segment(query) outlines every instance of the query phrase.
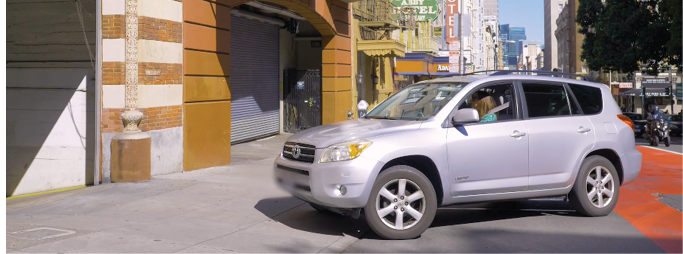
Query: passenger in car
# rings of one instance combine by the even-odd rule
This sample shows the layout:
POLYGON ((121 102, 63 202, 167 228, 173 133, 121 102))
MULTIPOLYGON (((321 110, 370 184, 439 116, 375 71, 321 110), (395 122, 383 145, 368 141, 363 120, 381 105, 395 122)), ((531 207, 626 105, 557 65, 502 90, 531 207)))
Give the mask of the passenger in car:
POLYGON ((484 97, 475 104, 474 107, 478 112, 479 114, 480 120, 493 109, 497 106, 495 101, 492 96, 487 96, 485 97, 484 97))

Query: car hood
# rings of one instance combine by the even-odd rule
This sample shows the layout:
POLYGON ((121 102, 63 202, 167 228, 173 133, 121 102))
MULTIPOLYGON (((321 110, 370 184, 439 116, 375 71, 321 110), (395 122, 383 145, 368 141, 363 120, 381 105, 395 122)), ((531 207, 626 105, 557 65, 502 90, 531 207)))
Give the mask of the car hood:
POLYGON ((322 149, 334 144, 357 139, 368 139, 372 137, 418 129, 422 122, 418 121, 386 120, 382 119, 355 119, 316 127, 301 131, 290 137, 287 141, 290 142, 300 143, 313 145, 317 148, 322 149))

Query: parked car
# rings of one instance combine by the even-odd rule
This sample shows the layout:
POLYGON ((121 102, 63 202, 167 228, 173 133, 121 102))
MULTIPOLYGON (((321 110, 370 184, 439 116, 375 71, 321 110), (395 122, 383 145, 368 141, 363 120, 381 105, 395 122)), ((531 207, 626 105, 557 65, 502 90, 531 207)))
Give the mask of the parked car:
POLYGON ((628 112, 630 113, 624 113, 622 114, 628 117, 634 122, 635 128, 635 136, 639 138, 643 136, 645 128, 644 128, 647 123, 647 121, 643 116, 642 114, 636 113, 632 113, 628 112))
POLYGON ((679 115, 674 115, 670 116, 671 124, 671 131, 670 133, 671 135, 682 136, 683 125, 682 124, 682 117, 679 113, 679 115))
POLYGON ((402 89, 372 109, 362 118, 320 126, 299 132, 288 138, 281 153, 274 161, 275 179, 281 187, 319 211, 330 211, 358 218, 362 215, 374 232, 387 239, 410 239, 421 235, 431 224, 439 207, 455 204, 551 197, 565 197, 580 214, 587 216, 606 216, 615 208, 621 187, 634 180, 640 172, 642 156, 635 145, 633 121, 622 113, 604 84, 567 78, 532 75, 513 75, 503 72, 490 75, 449 77, 423 81, 402 89))

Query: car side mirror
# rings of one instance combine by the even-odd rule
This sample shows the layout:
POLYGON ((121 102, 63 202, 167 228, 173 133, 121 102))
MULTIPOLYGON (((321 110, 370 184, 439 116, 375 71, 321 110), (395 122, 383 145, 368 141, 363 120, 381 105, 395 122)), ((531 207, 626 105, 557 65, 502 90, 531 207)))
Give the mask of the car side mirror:
POLYGON ((365 100, 361 100, 357 105, 358 114, 359 118, 363 117, 367 114, 367 110, 369 105, 365 100))
POLYGON ((455 113, 452 119, 452 120, 454 124, 464 124, 477 122, 480 120, 478 112, 476 109, 469 108, 465 108, 457 111, 455 113))

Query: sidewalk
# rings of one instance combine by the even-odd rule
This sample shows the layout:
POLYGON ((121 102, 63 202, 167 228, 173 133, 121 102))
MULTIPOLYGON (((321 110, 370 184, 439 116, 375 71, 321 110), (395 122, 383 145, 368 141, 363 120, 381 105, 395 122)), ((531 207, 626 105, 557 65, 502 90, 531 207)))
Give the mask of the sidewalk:
POLYGON ((7 200, 7 239, 7 253, 40 252, 153 252, 178 253, 241 252, 342 252, 367 230, 364 222, 346 217, 318 213, 305 203, 291 197, 276 187, 272 178, 272 164, 287 136, 277 136, 269 139, 232 146, 232 165, 155 177, 150 181, 134 183, 107 184, 59 193, 7 200))

